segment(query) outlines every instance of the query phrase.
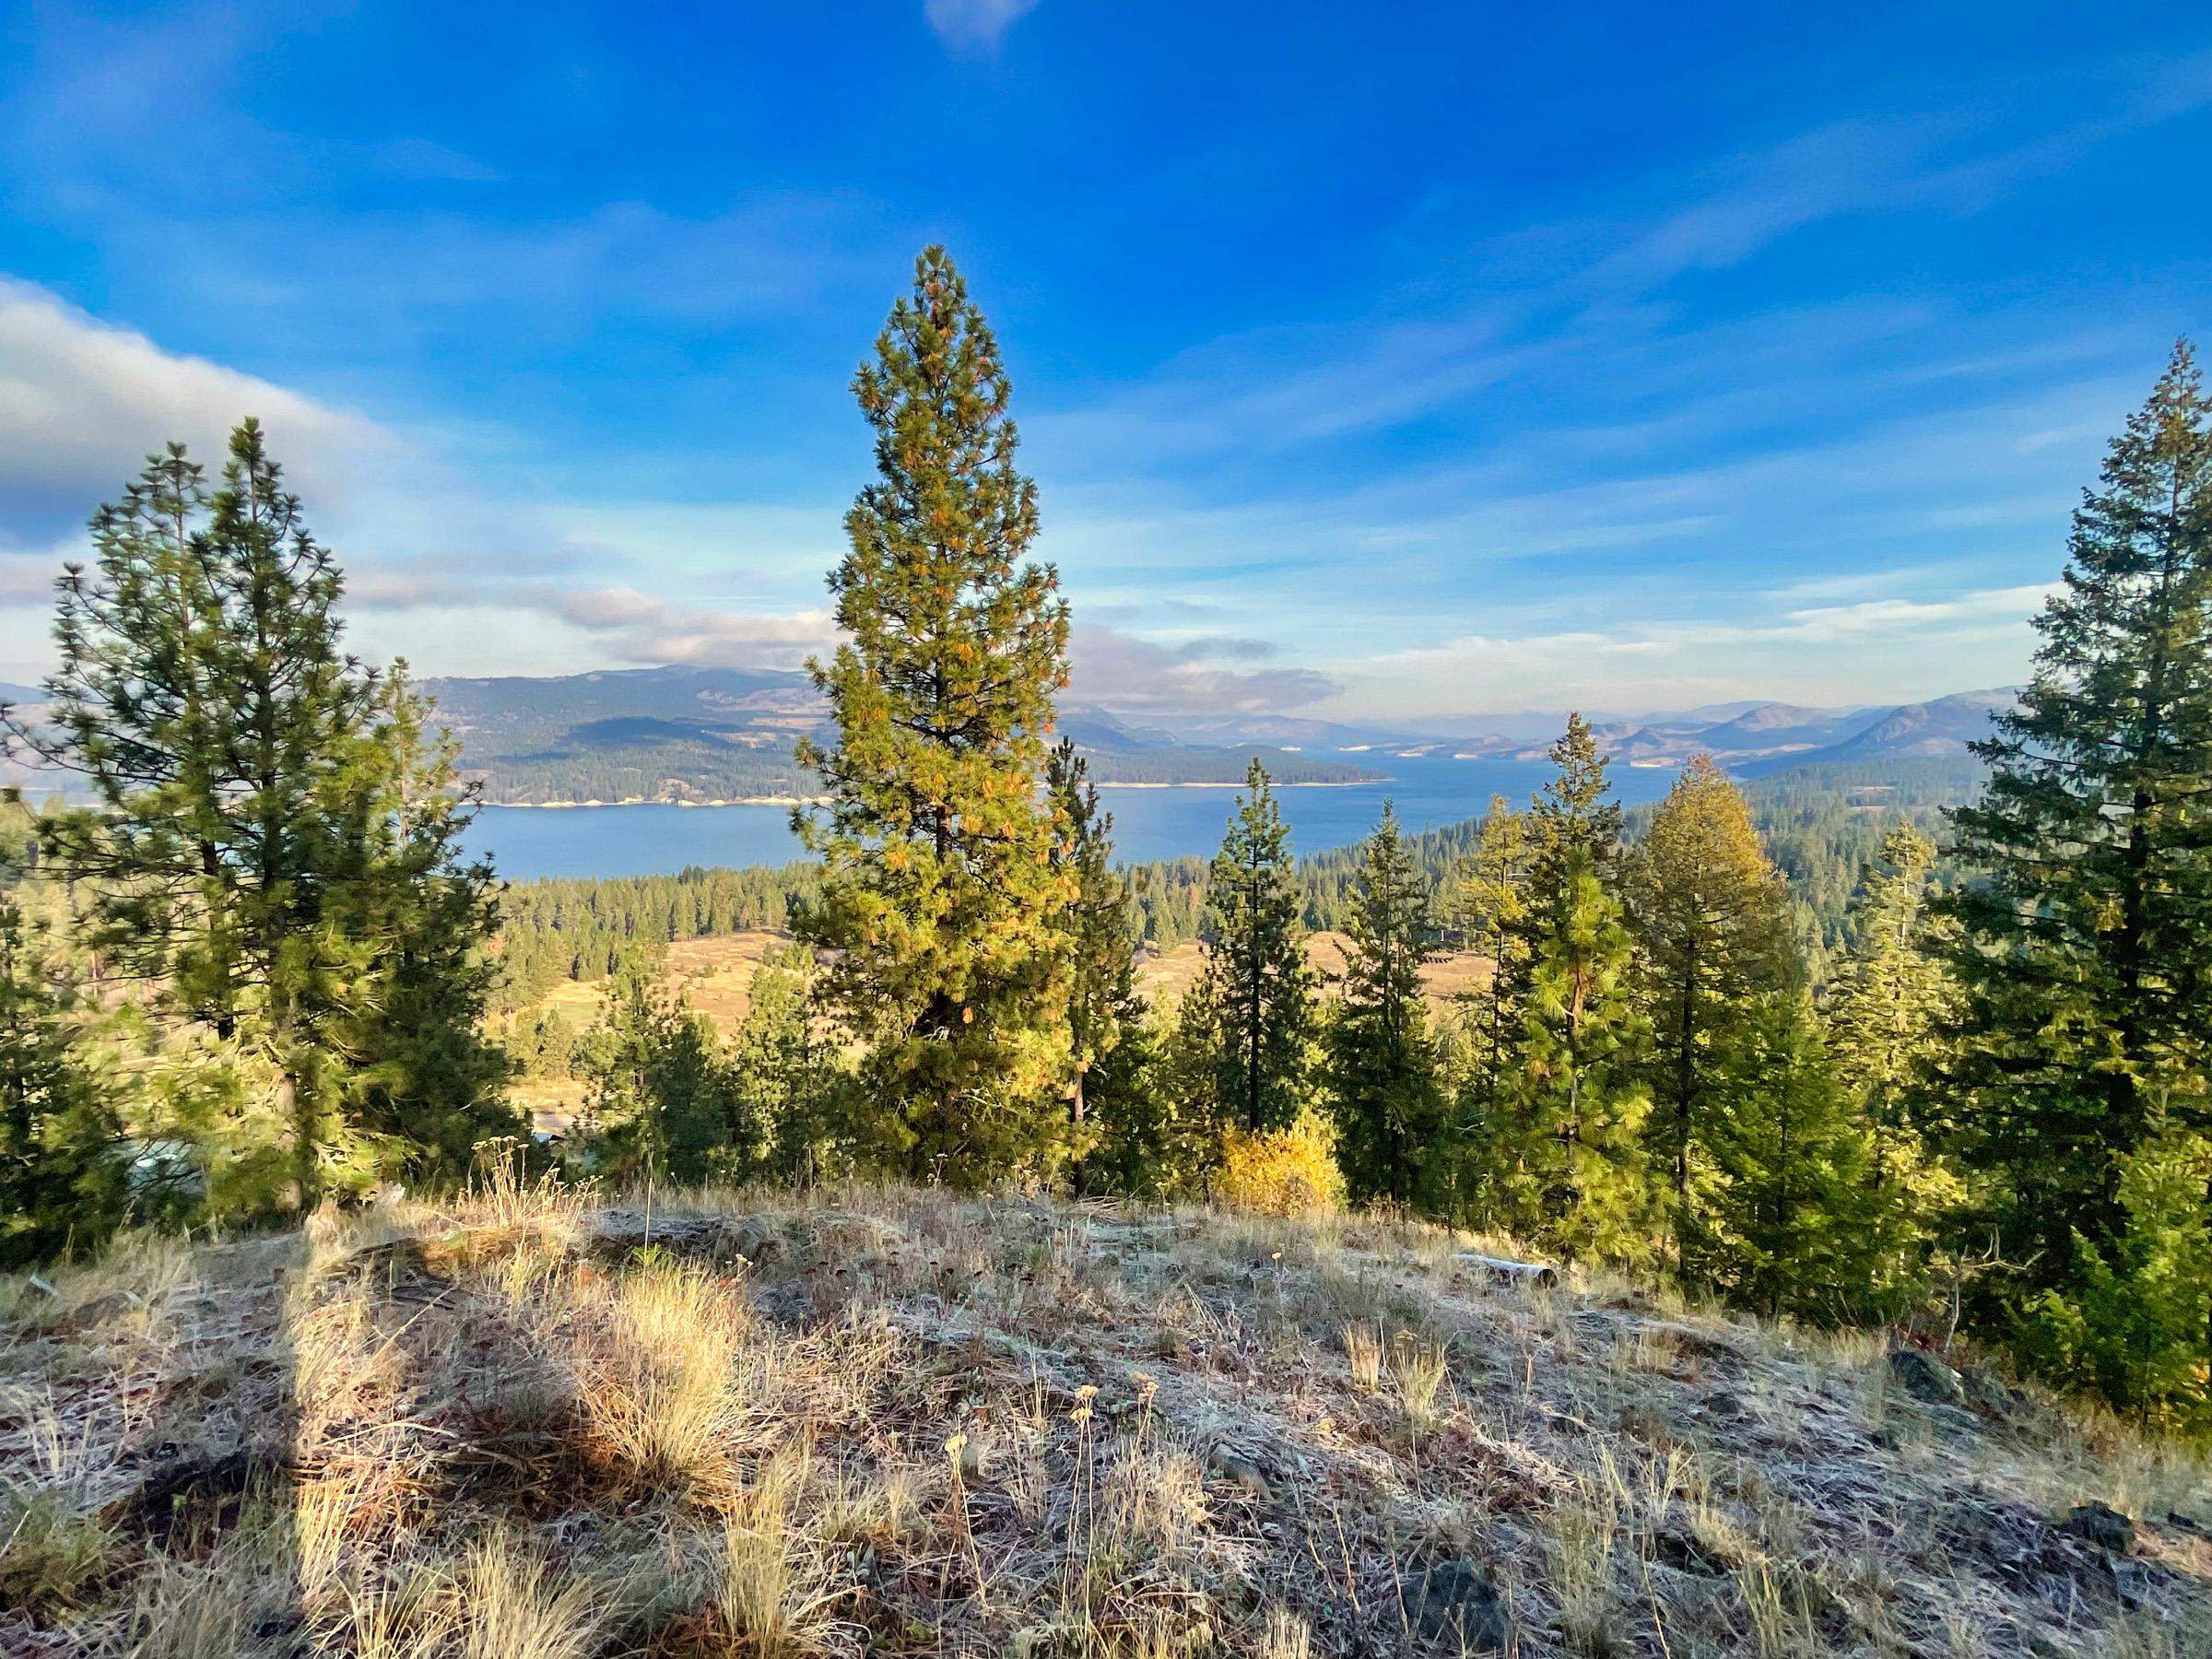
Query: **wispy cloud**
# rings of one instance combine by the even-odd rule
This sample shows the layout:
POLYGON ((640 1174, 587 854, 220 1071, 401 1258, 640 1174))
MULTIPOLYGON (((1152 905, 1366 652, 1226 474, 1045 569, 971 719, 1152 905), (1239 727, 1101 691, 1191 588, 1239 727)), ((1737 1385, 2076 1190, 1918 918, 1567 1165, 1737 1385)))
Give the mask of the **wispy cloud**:
POLYGON ((1684 618, 1515 635, 1469 634, 1428 646, 1336 664, 1345 710, 1371 713, 1402 707, 1417 688, 1451 687, 1461 709, 1505 712, 1563 706, 1579 700, 1594 706, 1662 706, 1673 700, 1764 695, 1813 702, 1910 700, 2016 673, 2030 618, 2053 589, 2050 583, 1971 591, 1944 600, 1872 599, 1847 605, 1803 607, 1733 621, 1684 618))
POLYGON ((1079 700, 1133 712, 1248 712, 1303 707, 1331 694, 1338 688, 1328 675, 1305 666, 1240 668, 1222 665, 1221 658, 1245 662, 1274 655, 1278 648, 1266 641, 1210 637, 1164 643, 1104 625, 1078 623, 1072 643, 1072 694, 1079 700))
POLYGON ((1011 26, 1034 8, 1039 0, 924 0, 924 15, 930 27, 953 53, 966 54, 993 54, 999 51, 1011 26))
POLYGON ((790 668, 836 645, 839 635, 827 609, 782 613, 749 613, 675 601, 623 585, 569 589, 544 582, 486 582, 419 569, 371 570, 349 582, 350 606, 363 613, 471 612, 555 623, 589 640, 596 660, 642 665, 674 664, 724 667, 790 668))

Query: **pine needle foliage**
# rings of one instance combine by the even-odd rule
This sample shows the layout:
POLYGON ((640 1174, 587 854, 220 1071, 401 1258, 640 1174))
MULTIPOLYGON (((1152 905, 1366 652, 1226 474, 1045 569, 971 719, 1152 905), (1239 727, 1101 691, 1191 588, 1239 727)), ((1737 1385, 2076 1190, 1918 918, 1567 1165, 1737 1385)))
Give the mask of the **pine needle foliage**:
POLYGON ((1437 954, 1427 882, 1407 851, 1394 810, 1387 801, 1380 825, 1364 845, 1348 927, 1350 945, 1341 991, 1325 1032, 1327 1079, 1337 1127, 1338 1154, 1354 1197, 1434 1208, 1445 1186, 1441 1141, 1445 1126, 1444 1099, 1436 1048, 1429 1030, 1422 970, 1437 954))
POLYGON ((237 1064, 230 1085, 186 1091, 205 1102, 230 1091, 243 1118, 283 1122, 288 1177, 269 1202, 306 1204, 328 1184, 359 1187, 404 1156, 392 1124, 449 1147, 493 1121, 503 1063, 474 1036, 488 973, 483 952, 492 924, 489 870, 461 862, 456 839, 471 805, 453 782, 450 752, 425 741, 427 712, 404 681, 369 671, 341 648, 343 577, 334 555, 315 538, 254 420, 234 431, 218 484, 173 443, 92 521, 93 565, 67 567, 60 583, 54 632, 60 663, 36 723, 7 715, 10 743, 83 779, 93 805, 40 820, 44 874, 74 885, 82 907, 77 939, 112 977, 139 982, 173 1032, 200 1034, 237 1064))
POLYGON ((1303 900, 1290 853, 1288 835, 1264 765, 1254 757, 1209 876, 1204 929, 1209 998, 1219 1040, 1218 1093, 1221 1112, 1253 1134, 1288 1126, 1309 1102, 1311 1052, 1315 1033, 1313 975, 1306 959, 1303 900))
POLYGON ((1525 1234, 1598 1259, 1630 1261, 1647 1255, 1652 1201, 1642 1132, 1650 1103, 1637 1071, 1644 1030, 1632 994, 1632 946, 1618 897, 1599 876, 1590 849, 1571 851, 1536 936, 1524 1020, 1521 1070, 1506 1146, 1499 1156, 1507 1217, 1525 1234))
POLYGON ((1713 1094, 1735 1050, 1728 1039, 1756 1000, 1796 988, 1804 978, 1789 926, 1787 888, 1764 853, 1742 794, 1707 755, 1693 756, 1653 815, 1647 834, 1630 862, 1628 887, 1641 963, 1641 998, 1649 1032, 1645 1075, 1653 1107, 1650 1133, 1674 1221, 1678 1254, 1696 1225, 1696 1175, 1713 1094))
POLYGON ((1937 853, 1935 843, 1908 822, 1899 821, 1882 842, 1881 862, 1868 876, 1852 915, 1853 945, 1830 987, 1825 1012, 1830 1053, 1868 1138, 1875 1294, 1887 1302, 1920 1280, 1960 1197, 1960 1182, 1934 1135, 1935 1116, 1928 1073, 1939 1054, 1939 1030, 1956 1013, 1958 988, 1944 957, 1942 924, 1931 912, 1931 872, 1937 853))
POLYGON ((1052 1174, 1069 1151, 1064 1101, 1070 1064, 1066 957, 1058 929, 1072 883, 1055 857, 1053 817, 1040 788, 1055 697, 1066 682, 1067 614, 1052 568, 1026 562, 1039 523, 1034 484, 1018 469, 1009 384, 994 335, 945 251, 932 246, 918 258, 912 294, 900 300, 853 388, 875 436, 876 481, 863 489, 845 521, 850 550, 829 581, 845 644, 810 670, 838 724, 835 747, 801 743, 800 759, 820 775, 828 805, 794 815, 801 840, 825 865, 822 896, 799 919, 804 937, 832 953, 824 987, 829 1003, 866 1047, 863 1074, 882 1112, 888 1154, 912 1171, 973 1183, 1052 1174))
POLYGON ((1502 796, 1493 796, 1472 849, 1455 872, 1444 896, 1444 912, 1457 937, 1486 959, 1483 979, 1460 997, 1456 1011, 1461 1051, 1452 1164, 1453 1181, 1462 1191, 1453 1213, 1469 1215, 1468 1199, 1482 1184, 1483 1149, 1498 1125, 1500 1106, 1510 1086, 1522 1024, 1531 945, 1529 924, 1532 839, 1528 814, 1510 809, 1502 796))
POLYGON ((2193 354, 2184 342, 2146 402, 2110 446, 2100 481, 2076 512, 2064 582, 2039 618, 2035 673, 2019 703, 1975 749, 1993 770, 1981 801, 1953 813, 1954 852, 1971 876, 1946 907, 1961 929, 1954 964, 1966 990, 1963 1016, 1947 1035, 1947 1086, 1961 1150, 1978 1172, 1984 1216, 2027 1288, 2058 1287, 2078 1258, 2076 1239, 2102 1253, 2128 1231, 2122 1174, 2149 1135, 2155 1110, 2187 1130, 2206 1128, 2212 1042, 2212 414, 2193 354))

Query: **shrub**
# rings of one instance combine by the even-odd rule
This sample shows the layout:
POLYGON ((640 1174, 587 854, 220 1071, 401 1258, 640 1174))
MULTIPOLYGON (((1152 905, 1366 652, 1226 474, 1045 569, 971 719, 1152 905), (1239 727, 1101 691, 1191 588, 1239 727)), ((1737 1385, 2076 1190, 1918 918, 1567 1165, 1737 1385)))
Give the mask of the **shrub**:
POLYGON ((1332 1212, 1342 1206, 1346 1189, 1328 1127, 1310 1111, 1282 1130, 1253 1133, 1233 1127, 1225 1133, 1216 1195, 1221 1202, 1234 1207, 1269 1216, 1284 1217, 1332 1212))

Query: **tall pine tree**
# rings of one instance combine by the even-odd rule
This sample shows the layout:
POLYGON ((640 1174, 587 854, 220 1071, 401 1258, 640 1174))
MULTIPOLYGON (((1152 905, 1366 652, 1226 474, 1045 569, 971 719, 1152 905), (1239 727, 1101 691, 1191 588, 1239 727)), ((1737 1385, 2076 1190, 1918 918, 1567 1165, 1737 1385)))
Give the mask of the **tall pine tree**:
POLYGON ((1224 1114, 1253 1134, 1286 1127, 1306 1102, 1314 1021, 1312 976, 1306 957, 1301 898, 1284 824, 1266 771, 1254 757, 1224 840, 1209 871, 1204 929, 1209 998, 1219 1034, 1218 1097, 1224 1114))
POLYGON ((1960 1192, 1955 1174, 1931 1141, 1927 1069, 1938 1053, 1938 1031, 1955 1012, 1956 990, 1928 905, 1936 844, 1902 820, 1884 838, 1880 865, 1869 876, 1852 914, 1853 945, 1830 989, 1826 1008, 1830 1050, 1869 1141, 1871 1217, 1877 1295, 1891 1295, 1909 1287, 1918 1278, 1960 1192))
POLYGON ((1511 1150, 1495 1157, 1502 1189, 1499 1207, 1509 1225, 1568 1250, 1613 1260, 1635 1260, 1645 1253, 1652 1206, 1641 1134, 1649 1103, 1636 1072, 1642 1031, 1630 986, 1632 947, 1618 898, 1598 874, 1590 848, 1570 851, 1536 934, 1524 1012, 1521 1064, 1507 1139, 1511 1150))
POLYGON ((2212 414, 2186 344, 2109 450, 2100 483, 2076 512, 2063 586, 2040 617, 2035 674, 2019 704, 1975 750, 1993 770, 1979 804, 1954 812, 1955 851, 1971 877, 1947 906, 1963 929, 1955 962, 1967 994, 1947 1077, 1962 1150, 1981 1172, 1999 1247, 2031 1285, 2064 1285, 2084 1250, 2106 1253, 2128 1228, 2122 1175, 2145 1142, 2156 1107, 2185 1130, 2205 1126, 2212 1003, 2212 414))
POLYGON ((1067 1152, 1065 1096, 1070 1061, 1065 961, 1059 934, 1071 880, 1055 860, 1053 816, 1039 789, 1055 697, 1066 681, 1067 615, 1053 570, 1024 562, 1039 528, 1034 485, 1018 469, 1009 384, 992 333, 943 249, 931 247, 917 261, 912 295, 899 300, 853 389, 874 432, 877 480, 862 491, 845 522, 851 550, 830 580, 846 644, 811 671, 839 726, 834 749, 803 742, 799 758, 820 775, 828 806, 795 815, 801 840, 826 865, 822 898, 800 916, 803 935, 830 951, 826 994, 847 1025, 867 1043, 865 1075, 909 1169, 969 1182, 1051 1174, 1067 1152))
POLYGON ((1429 1032, 1422 969, 1437 953, 1426 882, 1406 847, 1394 808, 1386 802, 1381 824, 1364 845, 1347 926, 1351 941, 1340 997, 1326 1028, 1327 1078, 1338 1131, 1336 1147, 1353 1197, 1435 1206, 1443 1186, 1439 1146, 1444 1116, 1437 1054, 1429 1032))
POLYGON ((1657 810, 1630 867, 1632 929, 1641 950, 1639 987, 1649 1034, 1645 1075, 1653 1106, 1649 1135, 1667 1188, 1678 1262, 1692 1266, 1689 1242, 1700 1226, 1697 1171, 1711 1099, 1738 1046, 1729 1041, 1733 1028, 1760 997, 1796 988, 1804 977, 1789 927, 1786 884, 1765 857, 1742 795, 1707 755, 1694 755, 1657 810))

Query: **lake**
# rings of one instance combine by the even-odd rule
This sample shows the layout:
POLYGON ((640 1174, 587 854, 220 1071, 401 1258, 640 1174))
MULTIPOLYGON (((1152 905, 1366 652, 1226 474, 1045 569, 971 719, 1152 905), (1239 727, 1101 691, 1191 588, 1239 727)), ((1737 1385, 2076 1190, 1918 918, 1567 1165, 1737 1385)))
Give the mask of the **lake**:
MULTIPOLYGON (((725 866, 784 863, 802 855, 789 827, 789 808, 767 806, 637 806, 555 808, 486 807, 466 837, 471 851, 490 853, 500 875, 514 881, 554 877, 605 877, 673 873, 689 865, 725 866)), ((1494 793, 1522 805, 1552 771, 1547 761, 1354 755, 1345 758, 1390 773, 1387 781, 1359 785, 1283 788, 1277 795, 1297 852, 1312 852, 1351 844, 1371 832, 1387 797, 1412 831, 1480 817, 1494 793)), ((1147 862, 1185 855, 1210 856, 1218 846, 1237 792, 1229 788, 1100 787, 1101 806, 1113 816, 1117 852, 1124 861, 1147 862)), ((1613 776, 1620 799, 1630 806, 1656 798, 1673 782, 1674 769, 1615 767, 1613 776)))

